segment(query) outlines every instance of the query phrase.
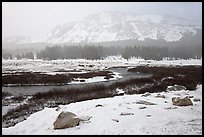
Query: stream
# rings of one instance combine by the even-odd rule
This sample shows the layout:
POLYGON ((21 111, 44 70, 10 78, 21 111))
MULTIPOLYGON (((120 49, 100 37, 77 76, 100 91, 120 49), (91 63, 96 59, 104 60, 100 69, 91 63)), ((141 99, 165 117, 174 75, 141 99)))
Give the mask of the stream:
POLYGON ((127 68, 111 68, 106 70, 119 73, 122 77, 115 80, 103 81, 95 82, 91 83, 73 84, 64 85, 58 86, 46 86, 42 85, 34 86, 25 86, 3 87, 2 85, 2 92, 8 92, 14 95, 14 96, 23 95, 31 95, 35 94, 39 92, 47 92, 53 89, 61 89, 74 88, 83 88, 85 86, 96 84, 104 84, 108 86, 114 82, 119 81, 119 82, 124 81, 128 79, 139 78, 144 78, 151 77, 151 75, 149 74, 140 73, 130 72, 127 71, 127 68))

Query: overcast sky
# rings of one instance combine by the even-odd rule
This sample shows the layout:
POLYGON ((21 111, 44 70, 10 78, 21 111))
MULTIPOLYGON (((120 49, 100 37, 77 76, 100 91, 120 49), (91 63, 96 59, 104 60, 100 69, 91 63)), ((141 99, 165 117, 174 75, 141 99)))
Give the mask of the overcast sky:
POLYGON ((73 21, 81 20, 88 15, 96 12, 105 11, 119 11, 127 13, 140 14, 167 14, 185 18, 193 20, 202 21, 202 2, 75 2, 77 3, 71 2, 57 2, 59 3, 53 2, 2 2, 2 37, 15 36, 31 36, 50 31, 52 29, 59 24, 68 22, 73 21))

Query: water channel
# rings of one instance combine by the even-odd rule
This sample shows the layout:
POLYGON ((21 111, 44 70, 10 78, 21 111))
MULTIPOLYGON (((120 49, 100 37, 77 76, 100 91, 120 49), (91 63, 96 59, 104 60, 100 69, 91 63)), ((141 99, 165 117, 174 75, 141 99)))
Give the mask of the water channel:
POLYGON ((2 90, 3 92, 7 92, 11 93, 15 96, 20 95, 32 95, 37 93, 38 92, 47 92, 53 89, 60 89, 75 88, 83 88, 85 86, 96 84, 102 84, 109 85, 113 83, 114 82, 118 81, 120 82, 128 79, 139 78, 144 78, 151 77, 151 75, 149 74, 140 73, 136 72, 131 72, 127 71, 127 68, 111 68, 106 70, 109 70, 107 71, 118 72, 122 77, 122 78, 114 80, 104 81, 97 82, 91 83, 75 84, 71 84, 59 86, 46 86, 42 85, 38 86, 21 86, 7 87, 3 87, 2 85, 2 90))

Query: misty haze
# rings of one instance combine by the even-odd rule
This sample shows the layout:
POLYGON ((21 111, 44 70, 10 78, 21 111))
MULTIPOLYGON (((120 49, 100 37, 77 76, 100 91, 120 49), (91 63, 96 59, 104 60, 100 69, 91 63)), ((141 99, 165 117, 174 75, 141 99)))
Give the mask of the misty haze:
POLYGON ((75 135, 80 134, 101 135, 148 135, 158 134, 167 135, 188 135, 193 134, 202 136, 202 2, 196 2, 75 2, 17 2, 2 2, 2 134, 36 134, 75 135))

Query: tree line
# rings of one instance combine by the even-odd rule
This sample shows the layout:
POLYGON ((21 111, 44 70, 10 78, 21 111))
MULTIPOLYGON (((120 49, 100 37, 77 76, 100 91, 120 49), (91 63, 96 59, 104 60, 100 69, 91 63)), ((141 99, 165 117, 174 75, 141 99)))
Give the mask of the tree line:
MULTIPOLYGON (((161 47, 155 46, 141 46, 137 45, 133 46, 103 46, 85 45, 81 46, 79 45, 77 46, 51 46, 53 47, 48 46, 44 49, 36 53, 36 58, 39 59, 49 60, 62 59, 75 59, 79 58, 90 59, 100 59, 107 56, 114 55, 122 55, 123 58, 127 59, 131 57, 138 57, 146 59, 161 60, 166 57, 171 58, 178 58, 182 59, 195 58, 201 58, 202 56, 202 45, 188 46, 183 45, 177 46, 165 46, 161 47)), ((34 54, 33 52, 29 52, 19 55, 18 53, 15 57, 18 59, 26 58, 30 59, 34 59, 34 54)), ((3 58, 5 59, 14 58, 10 53, 3 52, 2 57, 3 58)))
POLYGON ((29 59, 34 59, 34 55, 33 52, 30 52, 22 54, 18 54, 15 56, 8 52, 4 52, 3 50, 2 54, 2 58, 5 59, 13 59, 15 57, 18 59, 26 58, 29 59))

